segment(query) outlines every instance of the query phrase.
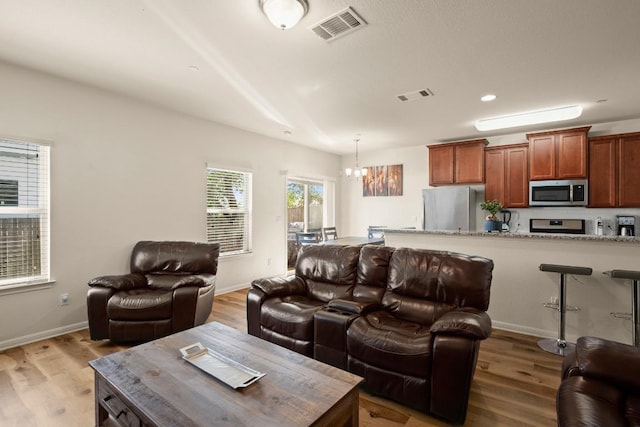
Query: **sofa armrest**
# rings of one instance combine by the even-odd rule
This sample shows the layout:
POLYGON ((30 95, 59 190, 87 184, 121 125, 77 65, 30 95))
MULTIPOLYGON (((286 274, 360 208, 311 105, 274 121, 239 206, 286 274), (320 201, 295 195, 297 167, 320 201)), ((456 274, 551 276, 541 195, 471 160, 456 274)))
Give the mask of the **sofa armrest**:
POLYGON ((354 314, 364 315, 379 308, 381 306, 377 301, 369 299, 361 299, 355 298, 353 299, 336 299, 332 300, 328 303, 328 307, 342 311, 354 314))
POLYGON ((577 341, 575 351, 575 361, 579 370, 572 373, 614 384, 621 388, 637 392, 640 388, 640 349, 630 345, 594 337, 580 337, 577 341))
POLYGON ((433 323, 430 330, 433 335, 443 334, 459 336, 475 339, 483 340, 489 337, 491 333, 491 320, 486 312, 473 308, 460 308, 446 313, 433 323))
POLYGON ((146 279, 143 275, 135 273, 129 273, 131 274, 106 276, 102 276, 91 279, 88 283, 89 286, 94 287, 104 287, 119 290, 126 290, 146 287, 147 283, 146 279))
POLYGON ((259 289, 267 295, 271 297, 276 296, 281 296, 299 294, 305 294, 307 290, 306 284, 303 279, 297 276, 287 276, 285 277, 265 278, 252 281, 252 287, 259 289))

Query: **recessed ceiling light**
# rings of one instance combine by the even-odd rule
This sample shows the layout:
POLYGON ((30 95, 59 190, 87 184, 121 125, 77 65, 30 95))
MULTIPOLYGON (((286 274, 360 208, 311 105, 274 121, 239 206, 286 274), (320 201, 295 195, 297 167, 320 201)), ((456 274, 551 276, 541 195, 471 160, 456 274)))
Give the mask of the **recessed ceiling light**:
POLYGON ((492 94, 488 94, 481 97, 481 101, 486 102, 492 101, 496 99, 496 95, 492 94))
POLYGON ((552 122, 573 119, 579 117, 582 113, 582 106, 568 106, 517 114, 487 119, 477 120, 475 124, 476 129, 480 131, 486 131, 521 126, 552 122))

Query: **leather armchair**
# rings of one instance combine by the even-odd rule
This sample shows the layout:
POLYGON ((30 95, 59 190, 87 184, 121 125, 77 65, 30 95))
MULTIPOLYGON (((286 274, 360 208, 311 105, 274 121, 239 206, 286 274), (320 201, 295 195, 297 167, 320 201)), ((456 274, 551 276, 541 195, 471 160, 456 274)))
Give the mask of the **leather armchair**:
POLYGON ((131 342, 151 340, 175 333, 204 323, 210 314, 214 297, 219 251, 219 243, 169 242, 140 241, 132 249, 129 274, 96 277, 88 282, 90 288, 87 295, 87 306, 90 335, 93 340, 107 339, 120 342, 131 342))
POLYGON ((563 362, 562 379, 557 395, 557 417, 558 427, 572 427, 605 426, 609 427, 624 426, 640 426, 640 348, 625 344, 594 337, 580 337, 573 352, 569 353, 563 362))
POLYGON ((446 252, 401 248, 395 250, 390 260, 388 283, 379 309, 354 319, 347 331, 348 370, 364 378, 363 387, 390 399, 402 402, 406 405, 435 415, 454 423, 464 423, 470 388, 476 364, 480 342, 491 334, 491 321, 487 313, 492 275, 493 263, 490 259, 446 252))

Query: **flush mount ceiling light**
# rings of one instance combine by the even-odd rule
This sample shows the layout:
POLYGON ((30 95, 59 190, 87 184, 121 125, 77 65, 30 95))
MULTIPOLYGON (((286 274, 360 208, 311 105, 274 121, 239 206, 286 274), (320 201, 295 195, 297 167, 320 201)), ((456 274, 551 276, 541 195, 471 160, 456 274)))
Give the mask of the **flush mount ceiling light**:
POLYGON ((485 102, 489 102, 494 100, 496 99, 496 95, 492 94, 488 94, 481 97, 481 101, 485 102))
POLYGON ((579 117, 582 113, 582 106, 568 106, 517 114, 487 119, 477 120, 474 125, 478 131, 487 131, 515 127, 544 123, 560 121, 573 119, 579 117))
POLYGON ((307 14, 309 8, 307 0, 259 0, 260 7, 273 25, 283 30, 292 28, 294 26, 307 14))

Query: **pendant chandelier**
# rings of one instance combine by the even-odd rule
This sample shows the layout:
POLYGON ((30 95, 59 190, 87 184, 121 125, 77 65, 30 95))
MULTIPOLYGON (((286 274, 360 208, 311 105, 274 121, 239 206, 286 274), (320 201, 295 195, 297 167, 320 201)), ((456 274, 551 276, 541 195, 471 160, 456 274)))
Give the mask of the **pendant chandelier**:
POLYGON ((367 175, 368 171, 365 167, 361 168, 359 167, 358 156, 358 148, 359 138, 354 140, 356 146, 355 157, 355 167, 349 167, 345 168, 345 177, 350 178, 358 179, 367 175))

